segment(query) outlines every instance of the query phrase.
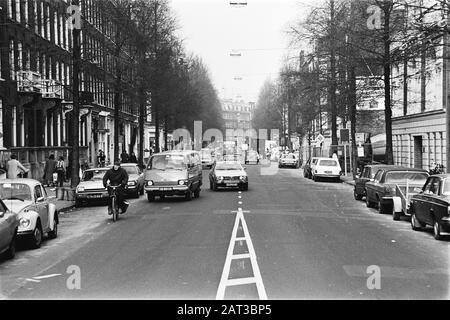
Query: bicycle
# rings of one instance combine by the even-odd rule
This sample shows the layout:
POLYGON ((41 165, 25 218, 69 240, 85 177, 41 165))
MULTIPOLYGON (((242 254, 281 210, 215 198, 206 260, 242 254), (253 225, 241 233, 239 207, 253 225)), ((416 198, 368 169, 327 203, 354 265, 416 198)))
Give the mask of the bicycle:
POLYGON ((116 222, 119 218, 119 209, 117 201, 117 194, 116 190, 121 186, 113 186, 109 185, 108 188, 112 191, 110 192, 111 204, 112 216, 113 222, 116 222))

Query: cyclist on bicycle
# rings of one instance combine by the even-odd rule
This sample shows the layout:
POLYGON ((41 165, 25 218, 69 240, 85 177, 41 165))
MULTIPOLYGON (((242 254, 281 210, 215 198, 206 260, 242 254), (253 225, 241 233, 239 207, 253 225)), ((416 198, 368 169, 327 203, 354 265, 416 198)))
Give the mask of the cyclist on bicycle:
MULTIPOLYGON (((117 201, 118 206, 121 210, 121 213, 125 213, 129 204, 124 201, 124 190, 127 185, 128 181, 128 174, 124 168, 120 167, 120 160, 116 159, 112 168, 108 170, 105 174, 103 178, 103 184, 106 189, 109 181, 109 185, 114 186, 121 186, 116 189, 117 201)), ((108 214, 110 215, 112 214, 111 199, 109 196, 108 201, 108 214)), ((111 195, 111 191, 108 187, 108 191, 111 195)))

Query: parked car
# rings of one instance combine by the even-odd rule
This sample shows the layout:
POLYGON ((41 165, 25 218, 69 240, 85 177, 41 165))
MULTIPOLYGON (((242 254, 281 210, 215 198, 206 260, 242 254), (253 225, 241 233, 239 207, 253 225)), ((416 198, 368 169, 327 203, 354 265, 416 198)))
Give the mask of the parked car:
POLYGON ((245 164, 254 163, 259 165, 260 157, 257 151, 253 150, 249 150, 251 151, 248 151, 246 161, 245 159, 245 164))
POLYGON ((293 153, 285 153, 287 154, 282 154, 278 162, 278 166, 279 168, 286 167, 297 168, 299 163, 298 160, 297 156, 293 153))
POLYGON ((403 167, 391 167, 378 170, 373 180, 366 183, 365 187, 366 191, 366 203, 367 207, 377 207, 380 213, 387 213, 391 214, 393 211, 393 198, 396 194, 396 186, 399 185, 405 186, 408 179, 409 188, 414 188, 418 186, 423 186, 429 175, 427 171, 423 169, 419 169, 403 167))
POLYGON ((412 197, 410 205, 411 221, 411 226, 413 230, 421 230, 428 225, 432 226, 435 239, 441 240, 444 233, 450 233, 450 217, 449 213, 450 207, 450 174, 441 174, 439 175, 433 175, 428 178, 420 191, 412 197))
POLYGON ((186 200, 191 200, 193 197, 198 198, 200 194, 202 182, 202 164, 200 156, 198 152, 189 150, 185 151, 180 151, 174 150, 153 155, 149 160, 145 173, 145 190, 149 202, 155 201, 155 196, 159 196, 161 200, 166 196, 184 196, 186 200))
POLYGON ((374 179, 376 172, 380 169, 393 167, 389 165, 377 164, 375 165, 368 165, 364 166, 364 167, 361 174, 360 175, 356 175, 355 179, 354 194, 354 198, 357 200, 361 200, 366 196, 365 189, 365 184, 370 181, 374 179))
POLYGON ((56 238, 58 234, 58 227, 59 219, 55 204, 49 202, 45 189, 39 181, 32 179, 4 179, 0 181, 0 197, 7 208, 18 215, 19 223, 17 234, 19 239, 26 239, 32 248, 39 248, 45 236, 52 239, 56 238))
POLYGON ((19 219, 17 214, 9 210, 2 200, 0 200, 0 254, 4 255, 6 258, 10 259, 14 258, 16 252, 16 248, 17 234, 19 223, 19 219))
POLYGON ((137 163, 124 163, 120 166, 125 169, 128 174, 128 184, 125 189, 126 195, 132 196, 139 199, 139 195, 143 195, 145 190, 144 189, 145 181, 143 172, 137 163))
POLYGON ((75 206, 78 207, 86 203, 97 201, 101 201, 106 203, 108 199, 108 193, 107 189, 103 185, 103 177, 109 169, 107 166, 103 168, 98 168, 88 169, 83 172, 82 178, 76 189, 75 200, 75 206))
POLYGON ((322 178, 333 179, 340 182, 340 176, 342 170, 338 160, 333 158, 318 158, 315 164, 312 165, 311 171, 313 181, 317 181, 322 178))
POLYGON ((201 158, 202 166, 209 168, 211 168, 214 163, 214 150, 209 149, 207 148, 203 148, 202 150, 201 148, 200 154, 201 158))
POLYGON ((303 176, 306 178, 312 179, 312 166, 317 162, 318 158, 319 157, 313 157, 309 159, 308 160, 304 166, 303 169, 303 176))
POLYGON ((241 190, 248 191, 248 176, 243 166, 239 162, 235 161, 224 161, 222 162, 216 162, 211 170, 209 175, 210 189, 216 191, 220 188, 237 188, 241 190))

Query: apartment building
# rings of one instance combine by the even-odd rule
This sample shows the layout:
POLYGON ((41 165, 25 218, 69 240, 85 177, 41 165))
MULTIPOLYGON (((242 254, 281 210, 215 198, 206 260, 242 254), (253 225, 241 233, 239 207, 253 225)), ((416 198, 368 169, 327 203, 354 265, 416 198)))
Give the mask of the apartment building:
POLYGON ((99 149, 105 151, 108 161, 113 161, 114 112, 115 98, 120 101, 119 137, 120 149, 137 152, 138 145, 137 100, 133 82, 135 78, 135 62, 131 55, 132 48, 128 45, 121 46, 118 59, 115 38, 117 24, 108 12, 113 9, 114 3, 109 1, 80 0, 82 20, 81 41, 82 63, 80 77, 80 114, 79 141, 72 141, 72 32, 68 26, 69 15, 66 10, 70 4, 70 0, 0 0, 0 123, 1 131, 0 146, 6 149, 5 154, 16 153, 20 161, 30 168, 33 178, 41 178, 45 159, 51 154, 62 155, 70 161, 70 150, 74 142, 80 145, 80 161, 88 160, 94 166, 99 149), (121 62, 123 71, 119 86, 115 81, 117 73, 117 61, 121 62))

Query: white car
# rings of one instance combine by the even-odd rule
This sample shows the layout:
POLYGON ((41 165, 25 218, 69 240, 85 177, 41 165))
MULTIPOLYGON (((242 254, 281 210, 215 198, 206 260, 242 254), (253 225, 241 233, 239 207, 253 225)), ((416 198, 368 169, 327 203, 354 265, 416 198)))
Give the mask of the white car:
POLYGON ((39 248, 45 235, 52 239, 57 237, 58 233, 58 227, 59 219, 55 204, 49 202, 47 196, 45 189, 39 181, 32 179, 2 179, 0 182, 0 196, 6 206, 10 210, 18 215, 19 225, 17 232, 17 237, 27 239, 31 248, 39 248))
POLYGON ((342 170, 338 160, 331 158, 318 158, 315 165, 311 166, 312 178, 314 181, 318 181, 319 178, 327 178, 334 179, 339 182, 342 170))
POLYGON ((75 206, 78 207, 82 206, 84 203, 88 203, 94 201, 102 201, 106 203, 108 199, 109 195, 107 189, 103 185, 103 177, 109 169, 107 166, 103 168, 95 168, 84 171, 83 176, 79 184, 76 189, 75 202, 75 206))

